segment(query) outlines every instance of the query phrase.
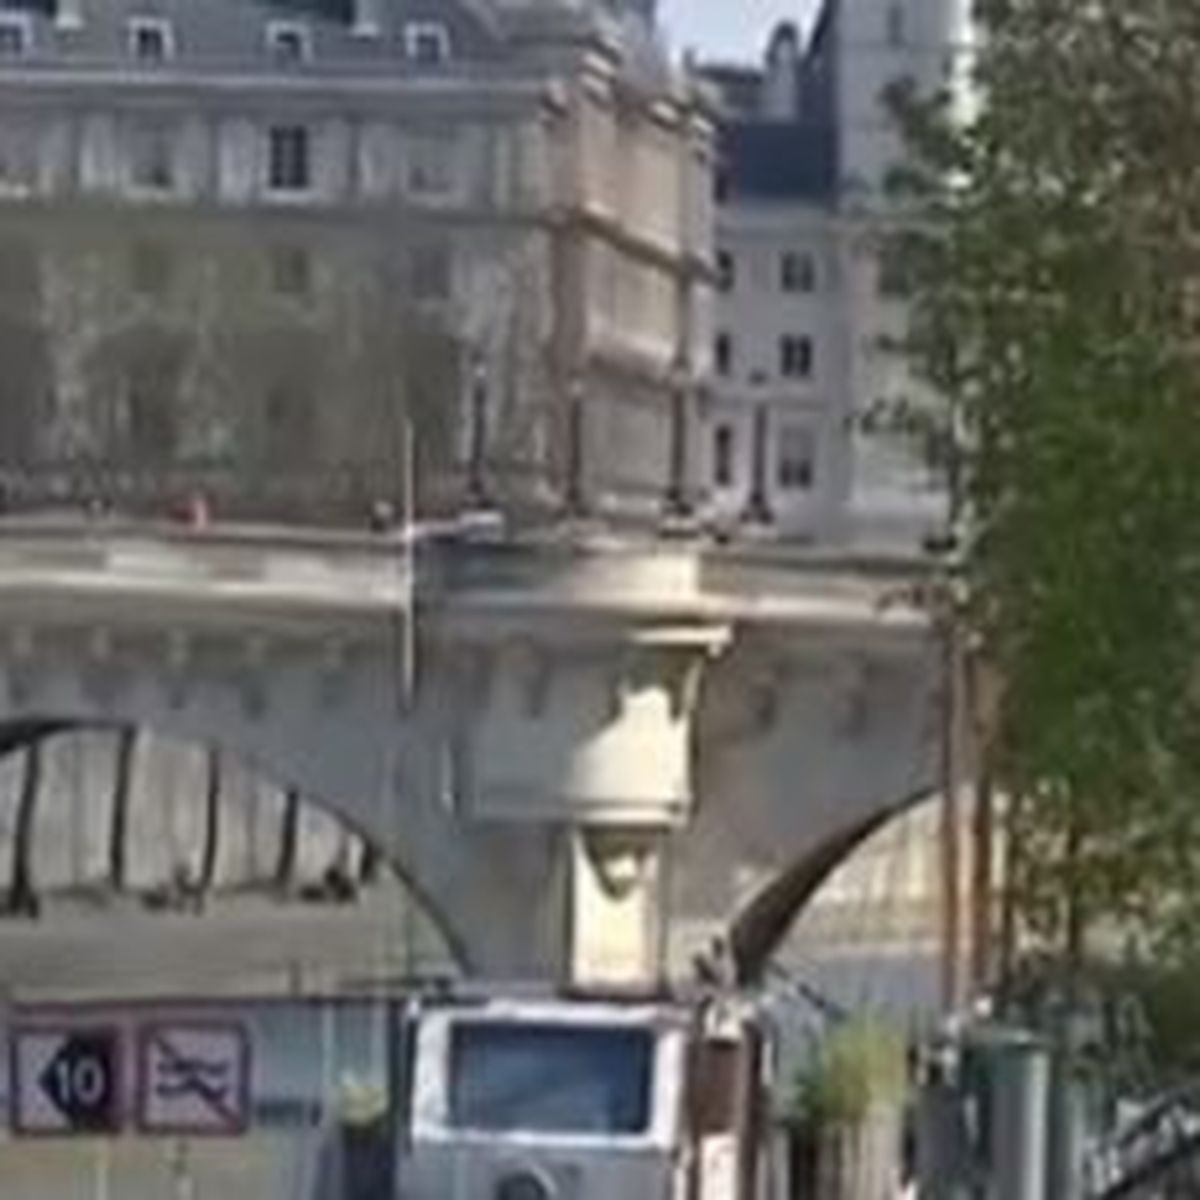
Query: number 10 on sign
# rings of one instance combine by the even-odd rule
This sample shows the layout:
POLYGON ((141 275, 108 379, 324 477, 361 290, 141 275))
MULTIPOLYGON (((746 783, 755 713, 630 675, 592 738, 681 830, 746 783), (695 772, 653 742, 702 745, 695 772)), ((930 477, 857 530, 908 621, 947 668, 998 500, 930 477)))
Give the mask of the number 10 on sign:
POLYGON ((65 1028, 16 1028, 10 1040, 10 1115, 13 1131, 19 1135, 68 1136, 104 1135, 120 1131, 121 1043, 119 1032, 111 1028, 82 1026, 65 1028))

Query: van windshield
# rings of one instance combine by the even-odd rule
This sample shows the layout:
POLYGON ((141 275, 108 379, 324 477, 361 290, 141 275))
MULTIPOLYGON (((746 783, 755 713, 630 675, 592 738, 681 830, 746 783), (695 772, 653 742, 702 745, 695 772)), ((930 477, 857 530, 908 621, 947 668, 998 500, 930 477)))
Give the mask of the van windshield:
POLYGON ((530 1132, 598 1134, 636 1134, 645 1132, 649 1125, 654 1038, 648 1030, 594 1026, 533 1025, 497 1022, 459 1023, 452 1031, 450 1098, 450 1122, 457 1128, 493 1132, 530 1132))

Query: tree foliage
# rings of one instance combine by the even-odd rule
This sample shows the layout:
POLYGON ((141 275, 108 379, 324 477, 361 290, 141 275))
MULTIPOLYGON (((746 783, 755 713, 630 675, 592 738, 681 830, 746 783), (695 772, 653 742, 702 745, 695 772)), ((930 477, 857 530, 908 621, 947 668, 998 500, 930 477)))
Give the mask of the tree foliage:
POLYGON ((895 1107, 902 1102, 907 1084, 907 1058, 904 1038, 888 1025, 871 1016, 861 1016, 833 1029, 819 1048, 815 1061, 804 1066, 795 1076, 790 1115, 797 1121, 814 1126, 853 1124, 867 1119, 876 1107, 895 1107))
POLYGON ((914 155, 896 183, 914 209, 909 248, 913 278, 911 351, 921 372, 947 400, 958 453, 969 619, 1002 684, 991 747, 999 777, 1018 802, 1019 896, 1031 926, 1049 937, 1062 932, 1067 898, 1089 922, 1114 920, 1138 926, 1162 946, 1184 946, 1200 927, 1200 688, 1200 341, 1200 5, 1160 0, 982 0, 968 105, 897 95, 914 155))

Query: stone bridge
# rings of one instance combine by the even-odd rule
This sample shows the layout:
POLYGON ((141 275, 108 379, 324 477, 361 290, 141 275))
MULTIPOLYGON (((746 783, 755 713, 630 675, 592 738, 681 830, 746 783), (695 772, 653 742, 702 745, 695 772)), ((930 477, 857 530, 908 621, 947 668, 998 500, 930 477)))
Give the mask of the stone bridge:
POLYGON ((752 974, 819 877, 870 827, 934 786, 938 748, 937 643, 928 615, 916 601, 929 565, 915 560, 860 559, 782 548, 560 533, 517 538, 457 525, 425 526, 407 536, 321 534, 269 528, 207 529, 50 519, 0 523, 0 742, 6 750, 69 727, 132 726, 222 749, 330 809, 385 853, 434 916, 467 970, 491 977, 634 987, 690 972, 695 953, 724 938, 743 974, 752 974))

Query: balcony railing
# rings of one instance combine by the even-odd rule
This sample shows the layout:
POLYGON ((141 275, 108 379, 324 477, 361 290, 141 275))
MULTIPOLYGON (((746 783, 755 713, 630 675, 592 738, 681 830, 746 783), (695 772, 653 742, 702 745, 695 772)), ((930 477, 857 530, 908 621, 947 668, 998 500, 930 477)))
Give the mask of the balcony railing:
POLYGON ((152 466, 94 458, 76 458, 0 465, 0 513, 21 514, 67 510, 134 517, 194 519, 199 505, 212 520, 364 528, 372 524, 393 524, 403 519, 406 505, 412 502, 414 517, 430 518, 479 507, 482 498, 515 516, 558 509, 562 490, 545 467, 525 462, 488 460, 438 466, 416 463, 414 489, 406 488, 403 467, 393 457, 276 467, 250 461, 198 459, 152 466), (480 479, 487 479, 487 491, 481 490, 480 479))

